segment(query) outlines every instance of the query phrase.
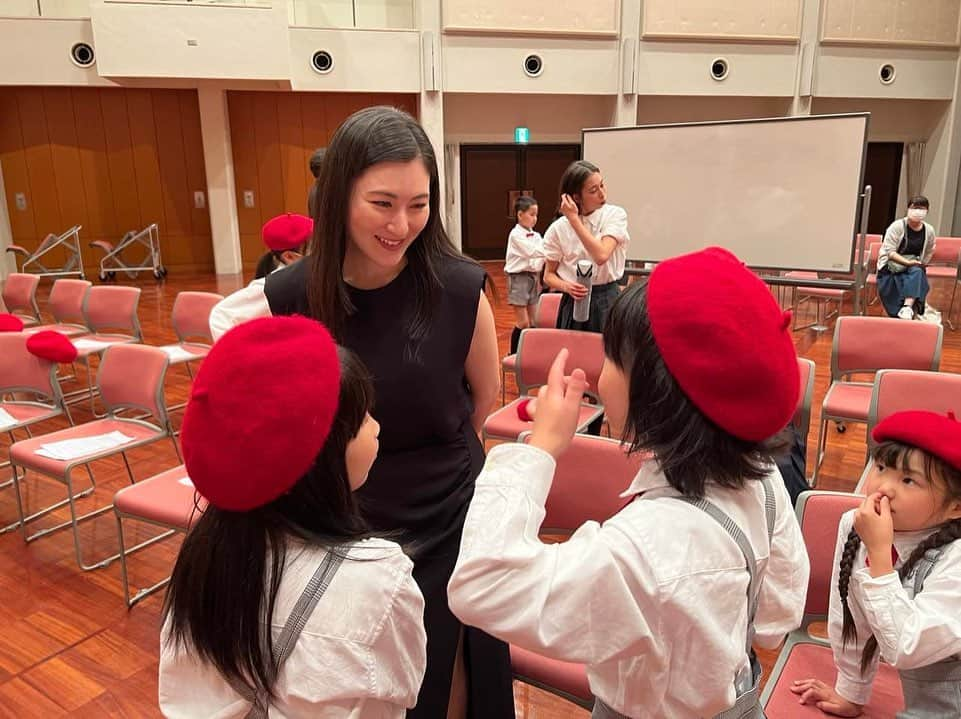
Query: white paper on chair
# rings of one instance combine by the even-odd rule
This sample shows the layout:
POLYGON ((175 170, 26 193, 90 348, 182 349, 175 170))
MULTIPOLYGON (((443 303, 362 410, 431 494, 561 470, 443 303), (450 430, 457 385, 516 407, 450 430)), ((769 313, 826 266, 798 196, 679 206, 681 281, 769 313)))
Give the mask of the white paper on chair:
POLYGON ((180 479, 179 478, 178 482, 183 485, 190 487, 194 487, 194 485, 192 481, 189 477, 184 477, 180 479))
POLYGON ((109 347, 113 343, 93 340, 82 338, 72 340, 72 342, 78 351, 98 352, 109 347))
POLYGON ((11 427, 18 424, 18 420, 13 417, 4 409, 0 408, 0 431, 8 427, 11 427))
POLYGON ((93 454, 122 445, 135 439, 134 437, 128 436, 119 431, 114 431, 106 434, 67 440, 45 444, 40 446, 35 453, 41 456, 61 461, 70 460, 93 454))
POLYGON ((190 352, 178 345, 166 346, 159 348, 167 354, 171 363, 187 361, 197 359, 198 355, 190 352))

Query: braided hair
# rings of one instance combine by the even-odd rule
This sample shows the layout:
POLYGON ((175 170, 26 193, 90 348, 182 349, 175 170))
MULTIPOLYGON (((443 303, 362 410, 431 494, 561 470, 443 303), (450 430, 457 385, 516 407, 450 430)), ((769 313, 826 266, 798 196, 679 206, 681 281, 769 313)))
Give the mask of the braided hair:
MULTIPOLYGON (((848 602, 848 592, 854 561, 862 540, 853 527, 846 540, 839 565, 838 589, 843 609, 842 644, 857 639, 857 632, 848 602)), ((899 579, 903 582, 913 571, 917 564, 927 552, 947 545, 961 538, 961 519, 954 519, 947 522, 918 545, 898 570, 899 579)), ((937 457, 923 452, 925 474, 929 477, 938 477, 945 483, 947 499, 961 498, 961 472, 937 457)), ((898 442, 890 441, 879 444, 871 455, 875 463, 907 469, 911 453, 920 450, 898 442)), ((867 638, 862 654, 860 669, 863 675, 878 653, 877 639, 872 635, 867 638)))

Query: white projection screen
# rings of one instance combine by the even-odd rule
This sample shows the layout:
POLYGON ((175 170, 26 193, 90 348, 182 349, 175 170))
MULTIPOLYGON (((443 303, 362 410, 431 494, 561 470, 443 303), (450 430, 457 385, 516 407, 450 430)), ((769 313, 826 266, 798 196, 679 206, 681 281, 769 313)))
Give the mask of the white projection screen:
POLYGON ((751 267, 778 270, 803 270, 851 273, 862 182, 869 113, 850 114, 583 130, 583 158, 598 165, 605 180, 608 201, 626 208, 631 239, 628 258, 654 262, 711 245, 727 247, 751 267))

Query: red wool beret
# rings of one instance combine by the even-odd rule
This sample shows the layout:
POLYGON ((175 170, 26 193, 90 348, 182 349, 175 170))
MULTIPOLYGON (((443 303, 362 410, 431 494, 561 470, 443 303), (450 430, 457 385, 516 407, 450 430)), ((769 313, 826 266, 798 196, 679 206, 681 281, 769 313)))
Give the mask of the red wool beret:
POLYGON ((22 321, 14 315, 6 313, 0 313, 0 332, 19 332, 23 330, 24 325, 22 321))
POLYGON ((182 425, 181 442, 187 472, 199 493, 213 505, 227 511, 246 511, 265 505, 290 490, 309 469, 324 447, 337 411, 340 388, 340 367, 335 343, 327 329, 318 322, 301 317, 274 317, 251 320, 234 328, 216 342, 195 377, 182 425))
POLYGON ((954 468, 961 470, 961 424, 957 421, 953 412, 943 415, 927 411, 902 411, 890 415, 875 426, 871 435, 876 442, 895 441, 918 448, 939 458, 954 468))
POLYGON ((790 328, 791 313, 782 311, 765 283, 726 249, 713 247, 660 262, 650 276, 647 293, 650 328, 665 365, 686 395, 705 416, 733 436, 748 441, 761 441, 786 428, 796 410, 800 389, 799 367, 790 328))
POLYGON ((29 336, 26 342, 26 347, 29 352, 43 359, 59 363, 71 363, 78 357, 78 350, 66 336, 58 332, 50 330, 44 330, 29 336))
POLYGON ((285 251, 300 248, 310 237, 313 231, 313 220, 301 214, 288 213, 283 215, 276 216, 265 223, 262 229, 262 236, 264 244, 272 251, 285 251))

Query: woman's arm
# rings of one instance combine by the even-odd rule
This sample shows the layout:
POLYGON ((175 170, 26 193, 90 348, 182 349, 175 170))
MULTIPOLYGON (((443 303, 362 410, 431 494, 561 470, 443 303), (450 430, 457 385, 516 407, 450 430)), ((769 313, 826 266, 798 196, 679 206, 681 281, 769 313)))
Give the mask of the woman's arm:
POLYGON ((472 340, 465 364, 465 373, 471 392, 474 409, 471 418, 471 423, 475 431, 480 434, 485 420, 496 402, 500 387, 499 361, 495 323, 492 309, 483 291, 481 290, 472 340))
POLYGON ((559 265, 559 261, 547 259, 545 263, 544 274, 544 281, 547 286, 570 295, 575 299, 581 299, 587 295, 587 288, 579 283, 570 282, 563 279, 557 274, 557 269, 559 265))

